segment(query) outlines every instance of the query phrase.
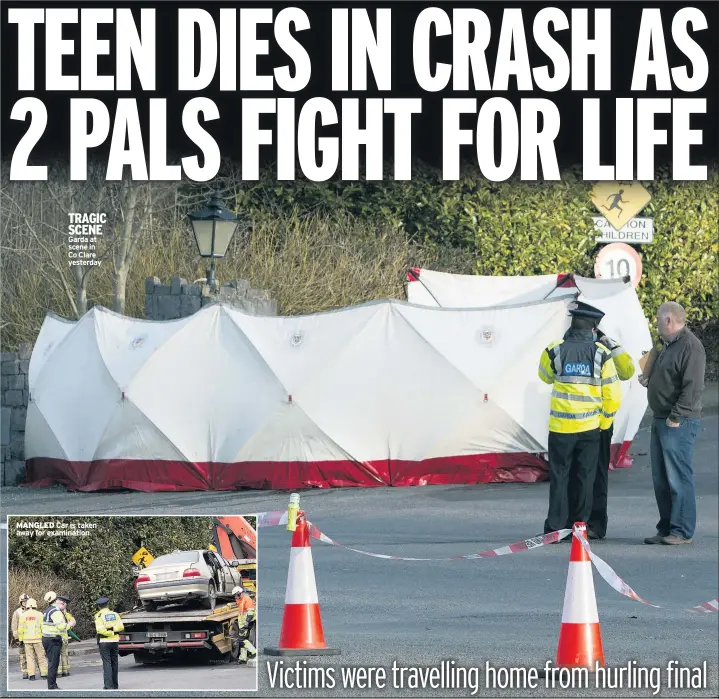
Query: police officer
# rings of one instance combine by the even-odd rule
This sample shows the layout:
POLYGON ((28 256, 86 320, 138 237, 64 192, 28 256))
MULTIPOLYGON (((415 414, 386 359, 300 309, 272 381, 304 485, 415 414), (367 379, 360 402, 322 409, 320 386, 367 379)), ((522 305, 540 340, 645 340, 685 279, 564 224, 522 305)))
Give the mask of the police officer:
POLYGON ((551 343, 542 353, 538 373, 541 380, 554 387, 551 395, 548 444, 550 475, 550 489, 548 515, 544 525, 544 533, 570 527, 574 521, 588 522, 592 509, 593 487, 598 464, 601 430, 610 428, 620 404, 621 391, 615 365, 609 349, 595 340, 596 329, 604 313, 588 304, 578 303, 570 312, 572 320, 570 329, 562 339, 551 343))
MULTIPOLYGON (((590 539, 601 539, 606 536, 608 521, 607 505, 608 493, 608 477, 613 431, 613 420, 608 428, 600 430, 600 439, 599 456, 596 475, 593 488, 593 500, 592 511, 587 522, 587 534, 590 539)), ((635 368, 632 358, 624 348, 616 341, 604 334, 602 330, 597 329, 597 341, 609 349, 620 381, 629 381, 635 373, 635 368)))
POLYGON ((249 632, 252 624, 255 620, 255 603, 249 595, 244 590, 243 586, 236 586, 232 591, 238 609, 237 628, 237 637, 232 640, 239 645, 238 660, 239 665, 247 663, 248 655, 255 657, 257 653, 256 649, 249 639, 249 632))
POLYGON ((100 597, 95 604, 99 609, 94 618, 100 652, 103 665, 104 689, 119 689, 118 680, 119 634, 124 628, 120 615, 109 608, 109 597, 100 597))
POLYGON ((51 603, 43 613, 42 630, 42 643, 48 663, 47 681, 49 690, 60 689, 56 681, 62 646, 62 635, 68 626, 63 612, 69 600, 66 596, 56 595, 53 591, 45 594, 45 600, 51 603))

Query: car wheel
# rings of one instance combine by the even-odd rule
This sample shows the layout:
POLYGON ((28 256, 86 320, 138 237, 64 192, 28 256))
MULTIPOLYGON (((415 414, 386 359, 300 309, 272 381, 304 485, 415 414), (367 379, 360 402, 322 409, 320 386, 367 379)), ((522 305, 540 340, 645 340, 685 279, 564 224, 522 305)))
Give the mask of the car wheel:
POLYGON ((207 598, 203 599, 203 604, 206 609, 214 610, 216 606, 217 596, 216 589, 213 581, 210 581, 208 585, 208 593, 207 598))

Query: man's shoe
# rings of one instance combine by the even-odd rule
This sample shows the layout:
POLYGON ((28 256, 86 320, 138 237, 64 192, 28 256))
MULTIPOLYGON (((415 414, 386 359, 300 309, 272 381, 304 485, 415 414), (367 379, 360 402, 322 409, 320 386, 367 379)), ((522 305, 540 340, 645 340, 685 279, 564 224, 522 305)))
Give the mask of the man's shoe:
POLYGON ((27 673, 25 673, 22 675, 22 679, 28 679, 28 677, 29 677, 27 673))
POLYGON ((676 535, 670 535, 661 538, 661 543, 668 545, 674 545, 691 544, 692 542, 691 538, 686 539, 676 535))
POLYGON ((592 530, 591 529, 587 529, 587 533, 588 539, 593 540, 599 540, 605 537, 601 536, 592 530))
POLYGON ((29 679, 31 681, 35 681, 36 679, 37 678, 33 675, 34 676, 26 676, 25 679, 29 679))
POLYGON ((653 535, 655 536, 645 538, 644 543, 649 545, 662 544, 665 537, 659 534, 653 535))

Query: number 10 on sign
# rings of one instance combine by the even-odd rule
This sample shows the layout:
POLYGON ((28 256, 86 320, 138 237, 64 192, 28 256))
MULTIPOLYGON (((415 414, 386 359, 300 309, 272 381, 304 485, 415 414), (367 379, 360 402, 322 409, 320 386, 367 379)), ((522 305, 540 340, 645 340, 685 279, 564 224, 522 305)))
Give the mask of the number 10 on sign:
POLYGON ((596 279, 622 279, 628 276, 636 289, 642 274, 642 265, 641 258, 634 248, 624 243, 613 243, 603 248, 596 257, 594 270, 596 279))

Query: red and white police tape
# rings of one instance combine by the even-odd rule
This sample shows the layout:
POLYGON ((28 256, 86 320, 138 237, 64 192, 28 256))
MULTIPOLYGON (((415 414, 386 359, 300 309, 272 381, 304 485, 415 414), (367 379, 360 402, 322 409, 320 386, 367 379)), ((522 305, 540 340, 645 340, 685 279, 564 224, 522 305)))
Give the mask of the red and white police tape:
POLYGON ((665 607, 648 602, 638 595, 607 563, 591 550, 589 543, 581 537, 577 537, 588 554, 598 573, 611 587, 624 596, 652 607, 662 609, 672 609, 680 611, 687 611, 695 613, 715 613, 719 611, 719 597, 691 608, 685 609, 681 609, 674 607, 665 607))
MULTIPOLYGON (((525 551, 558 541, 572 534, 572 529, 564 529, 527 539, 492 550, 467 555, 438 558, 423 558, 405 557, 374 553, 349 547, 333 540, 320 531, 315 525, 308 521, 310 536, 329 545, 337 546, 364 555, 380 559, 410 561, 423 561, 475 560, 495 557, 525 551)), ((649 603, 641 597, 602 559, 591 550, 589 543, 581 537, 577 537, 587 552, 599 575, 615 590, 624 596, 652 607, 662 609, 679 609, 649 603)), ((287 511, 271 511, 257 514, 257 527, 279 526, 287 524, 287 511)), ((678 610, 696 613, 719 613, 719 597, 709 601, 691 608, 678 610)))
POLYGON ((343 548, 367 556, 391 560, 412 561, 424 561, 475 560, 522 552, 548 544, 551 544, 571 534, 573 530, 567 529, 561 530, 517 542, 495 549, 467 555, 436 558, 420 558, 395 556, 370 552, 352 548, 335 541, 325 535, 312 523, 308 522, 311 536, 325 543, 343 548))

